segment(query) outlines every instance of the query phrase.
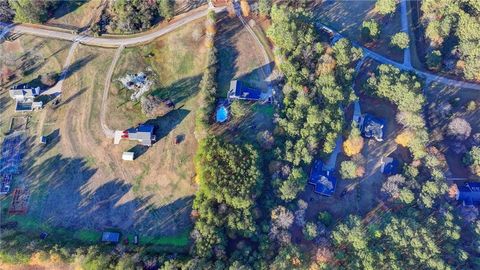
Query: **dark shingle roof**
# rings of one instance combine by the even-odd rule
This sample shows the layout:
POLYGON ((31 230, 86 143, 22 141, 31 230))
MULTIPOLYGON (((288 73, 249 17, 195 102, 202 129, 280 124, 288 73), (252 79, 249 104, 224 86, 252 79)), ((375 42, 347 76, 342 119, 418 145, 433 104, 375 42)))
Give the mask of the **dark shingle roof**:
POLYGON ((261 91, 257 89, 246 86, 243 82, 236 80, 231 82, 230 92, 231 90, 230 98, 235 98, 249 100, 259 100, 261 97, 261 91))
POLYGON ((458 201, 462 201, 465 205, 480 205, 480 183, 474 182, 468 182, 463 185, 456 184, 459 191, 457 195, 457 199, 458 201))
POLYGON ((373 138, 378 141, 383 141, 384 135, 384 122, 380 119, 379 119, 367 114, 364 118, 362 126, 362 135, 367 138, 373 138))
POLYGON ((308 183, 314 186, 314 192, 318 193, 325 196, 331 196, 334 194, 336 187, 336 178, 332 175, 330 171, 324 171, 322 168, 323 164, 320 160, 316 160, 313 164, 310 176, 308 183))

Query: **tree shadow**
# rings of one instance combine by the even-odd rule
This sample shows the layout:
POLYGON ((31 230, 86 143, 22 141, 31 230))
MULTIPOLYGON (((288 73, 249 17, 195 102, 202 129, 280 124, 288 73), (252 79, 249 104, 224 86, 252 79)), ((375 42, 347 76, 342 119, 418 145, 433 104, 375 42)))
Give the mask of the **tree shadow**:
POLYGON ((91 54, 81 59, 77 60, 66 68, 63 72, 66 70, 66 74, 64 80, 68 79, 68 78, 87 64, 97 57, 97 54, 91 54))
POLYGON ((80 89, 80 90, 76 92, 65 100, 60 104, 61 106, 69 104, 71 102, 78 97, 84 94, 87 90, 87 88, 84 88, 80 89))
POLYGON ((220 18, 217 25, 219 25, 218 33, 216 37, 215 43, 218 50, 217 54, 218 62, 218 71, 217 75, 218 89, 218 96, 226 96, 229 88, 230 82, 235 76, 237 69, 235 63, 239 53, 235 46, 235 40, 236 36, 243 28, 243 26, 237 18, 231 18, 226 15, 220 18))
POLYGON ((73 12, 81 6, 88 2, 87 0, 76 0, 74 1, 62 1, 60 5, 58 6, 53 15, 53 18, 56 19, 60 18, 68 14, 73 12))
POLYGON ((172 100, 176 105, 181 104, 185 102, 189 98, 193 96, 198 92, 199 88, 198 86, 201 80, 201 74, 196 76, 190 77, 179 80, 170 85, 166 87, 159 88, 152 91, 152 95, 156 96, 162 99, 167 99, 172 100))

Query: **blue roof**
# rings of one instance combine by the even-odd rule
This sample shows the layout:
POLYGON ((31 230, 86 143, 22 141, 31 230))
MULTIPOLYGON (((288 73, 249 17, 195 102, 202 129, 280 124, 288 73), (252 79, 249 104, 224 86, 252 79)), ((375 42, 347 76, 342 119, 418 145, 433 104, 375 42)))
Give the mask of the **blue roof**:
POLYGON ((138 132, 145 132, 152 133, 154 128, 154 126, 152 125, 140 125, 137 129, 138 132))
POLYGON ((466 205, 480 205, 480 183, 476 182, 468 182, 461 186, 457 185, 459 192, 457 196, 457 200, 462 202, 466 205))
POLYGON ((398 160, 394 159, 393 160, 393 161, 387 164, 385 164, 384 168, 383 173, 387 175, 394 175, 399 173, 398 167, 399 169, 399 164, 398 160))
POLYGON ((336 187, 336 178, 332 175, 330 171, 324 171, 322 168, 323 164, 320 160, 316 160, 313 164, 310 176, 308 183, 314 186, 314 192, 318 193, 325 196, 331 196, 334 194, 336 187))
POLYGON ((115 242, 113 243, 119 242, 120 238, 120 233, 116 232, 103 232, 102 235, 102 241, 105 242, 115 242))
POLYGON ((245 84, 240 81, 237 80, 234 94, 237 98, 249 100, 259 100, 261 97, 261 91, 257 89, 246 86, 245 84))

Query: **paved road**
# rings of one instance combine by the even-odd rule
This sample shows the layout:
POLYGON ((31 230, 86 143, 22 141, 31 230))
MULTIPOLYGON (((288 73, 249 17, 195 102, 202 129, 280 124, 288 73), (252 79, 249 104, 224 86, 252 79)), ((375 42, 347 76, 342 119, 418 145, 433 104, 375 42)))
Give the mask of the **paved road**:
MULTIPOLYGON (((421 71, 411 66, 406 65, 402 63, 397 62, 377 53, 374 52, 362 46, 355 41, 351 41, 352 45, 359 48, 363 50, 364 56, 369 57, 381 63, 388 64, 392 65, 402 70, 411 71, 415 73, 419 76, 423 78, 428 82, 436 82, 456 87, 467 88, 476 90, 480 90, 480 84, 456 80, 441 76, 428 72, 421 71)), ((343 37, 340 33, 318 22, 317 23, 317 27, 323 27, 333 32, 336 37, 343 37)))
MULTIPOLYGON (((20 33, 65 40, 82 43, 81 44, 108 47, 131 46, 151 41, 165 34, 173 31, 182 26, 207 15, 207 14, 210 9, 201 8, 180 16, 182 18, 174 19, 167 26, 155 29, 151 31, 131 37, 127 36, 121 36, 113 38, 97 37, 83 36, 70 33, 57 31, 43 28, 20 24, 18 25, 10 25, 0 22, 0 26, 10 32, 20 33)), ((220 13, 226 9, 222 7, 223 8, 212 8, 216 13, 220 13)))
MULTIPOLYGON (((401 31, 407 33, 408 37, 410 38, 410 42, 413 42, 411 38, 410 27, 409 27, 407 11, 407 0, 401 0, 400 6, 401 8, 401 31)), ((409 45, 404 51, 404 65, 411 68, 412 67, 411 62, 411 48, 409 45)))

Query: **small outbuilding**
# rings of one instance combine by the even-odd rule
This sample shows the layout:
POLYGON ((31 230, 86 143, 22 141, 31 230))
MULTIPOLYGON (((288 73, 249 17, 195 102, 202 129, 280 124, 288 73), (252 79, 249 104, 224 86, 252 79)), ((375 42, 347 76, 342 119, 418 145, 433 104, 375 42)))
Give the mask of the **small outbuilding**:
POLYGON ((122 160, 131 161, 135 160, 134 159, 134 152, 123 152, 122 156, 122 160))
POLYGON ((394 175, 399 173, 399 161, 391 157, 383 157, 381 163, 381 172, 386 175, 394 175))
POLYGON ((118 243, 120 240, 120 233, 116 232, 112 232, 108 231, 102 233, 102 237, 101 241, 103 242, 114 243, 118 243))
POLYGON ((460 202, 462 202, 462 204, 466 206, 471 205, 480 205, 480 183, 478 182, 467 182, 463 184, 457 184, 457 188, 458 190, 456 196, 456 200, 460 202))
POLYGON ((323 170, 323 164, 320 160, 316 160, 313 165, 308 183, 314 186, 314 192, 324 196, 328 196, 328 197, 332 196, 335 192, 336 186, 336 179, 330 171, 323 170))
POLYGON ((361 132, 364 137, 369 139, 372 138, 380 142, 384 140, 384 132, 385 126, 384 121, 373 116, 368 114, 364 114, 360 120, 360 128, 361 132))
POLYGON ((39 143, 44 145, 47 144, 47 137, 45 136, 41 136, 39 142, 39 143))

